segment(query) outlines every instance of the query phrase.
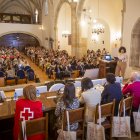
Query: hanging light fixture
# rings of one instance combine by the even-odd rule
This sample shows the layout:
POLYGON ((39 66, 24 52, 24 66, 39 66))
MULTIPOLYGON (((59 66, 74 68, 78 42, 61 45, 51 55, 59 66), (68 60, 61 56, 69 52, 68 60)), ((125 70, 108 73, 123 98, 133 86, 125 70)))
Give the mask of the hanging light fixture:
POLYGON ((69 30, 67 30, 67 26, 66 15, 66 2, 65 5, 65 27, 63 28, 65 28, 62 32, 62 37, 66 37, 65 38, 69 36, 70 34, 69 30))
POLYGON ((37 8, 35 11, 35 23, 38 23, 38 16, 39 14, 37 8))
POLYGON ((82 11, 83 15, 83 19, 80 21, 80 25, 83 27, 85 27, 88 23, 90 25, 91 24, 92 18, 90 14, 92 13, 92 10, 89 8, 86 9, 85 7, 82 11))
POLYGON ((83 9, 82 13, 83 11, 83 18, 80 23, 81 26, 84 27, 85 27, 87 23, 86 22, 86 9, 83 9))
POLYGON ((97 23, 93 25, 93 29, 92 33, 95 33, 99 35, 100 33, 104 33, 105 31, 104 32, 104 27, 101 23, 97 23))
POLYGON ((69 2, 74 2, 78 3, 80 0, 66 0, 69 2))
POLYGON ((99 19, 98 21, 99 17, 99 0, 98 0, 98 19, 95 19, 93 21, 93 28, 92 33, 94 33, 98 35, 101 33, 104 33, 105 32, 104 28, 105 29, 104 25, 99 22, 99 19))

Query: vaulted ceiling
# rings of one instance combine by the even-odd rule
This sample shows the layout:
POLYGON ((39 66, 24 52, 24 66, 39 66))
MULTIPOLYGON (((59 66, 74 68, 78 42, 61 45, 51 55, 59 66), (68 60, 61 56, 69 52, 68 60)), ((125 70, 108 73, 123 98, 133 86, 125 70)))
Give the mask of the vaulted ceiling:
POLYGON ((48 1, 49 4, 53 4, 54 0, 0 0, 0 13, 13 13, 24 14, 28 14, 33 15, 36 9, 40 12, 38 13, 42 12, 43 6, 45 1, 48 1))

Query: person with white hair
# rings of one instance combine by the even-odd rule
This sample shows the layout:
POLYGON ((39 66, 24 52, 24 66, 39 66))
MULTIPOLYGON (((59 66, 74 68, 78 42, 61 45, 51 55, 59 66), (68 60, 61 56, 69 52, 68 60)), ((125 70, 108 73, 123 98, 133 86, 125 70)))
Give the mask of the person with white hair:
POLYGON ((122 91, 124 95, 129 94, 132 96, 133 96, 133 101, 132 110, 134 111, 138 111, 140 103, 140 73, 138 72, 133 72, 131 75, 130 79, 129 79, 123 88, 122 91))

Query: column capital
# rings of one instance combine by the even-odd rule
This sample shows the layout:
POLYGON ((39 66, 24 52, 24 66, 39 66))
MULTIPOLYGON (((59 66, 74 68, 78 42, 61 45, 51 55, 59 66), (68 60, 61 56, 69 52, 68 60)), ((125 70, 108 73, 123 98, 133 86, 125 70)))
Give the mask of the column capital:
POLYGON ((78 7, 77 6, 77 2, 73 2, 72 0, 71 5, 71 7, 74 8, 78 7))

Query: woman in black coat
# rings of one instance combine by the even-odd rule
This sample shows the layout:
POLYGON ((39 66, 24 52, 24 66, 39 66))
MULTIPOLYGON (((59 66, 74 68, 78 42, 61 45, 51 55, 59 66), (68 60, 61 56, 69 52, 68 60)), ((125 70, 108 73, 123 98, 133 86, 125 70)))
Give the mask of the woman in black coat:
POLYGON ((115 75, 112 73, 108 73, 106 77, 107 83, 102 93, 102 102, 101 100, 102 104, 103 104, 111 102, 115 99, 116 103, 115 104, 115 110, 114 115, 117 115, 118 113, 118 109, 119 103, 123 96, 122 95, 121 87, 120 83, 115 82, 116 80, 115 75))

